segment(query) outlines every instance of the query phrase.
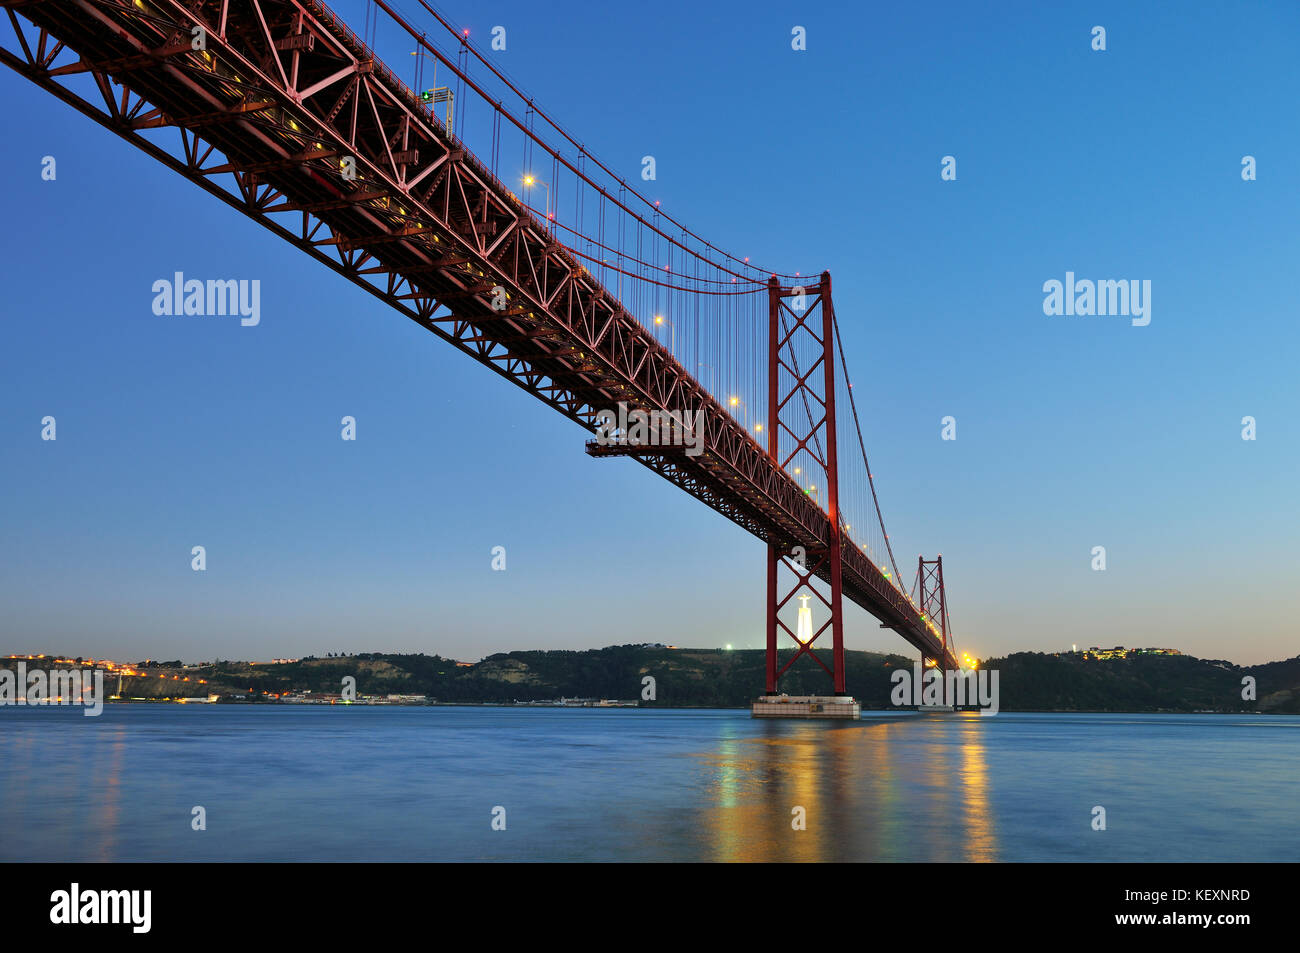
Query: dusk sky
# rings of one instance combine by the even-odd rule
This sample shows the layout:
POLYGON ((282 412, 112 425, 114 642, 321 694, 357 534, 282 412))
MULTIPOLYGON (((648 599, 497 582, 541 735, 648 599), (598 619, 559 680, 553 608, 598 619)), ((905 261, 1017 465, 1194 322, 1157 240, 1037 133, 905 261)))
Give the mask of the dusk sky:
MULTIPOLYGON (((485 44, 495 24, 509 31, 499 64, 608 165, 638 184, 642 155, 656 156, 657 178, 642 190, 716 246, 807 275, 827 268, 887 528, 908 579, 919 553, 942 553, 957 645, 975 656, 1105 645, 1162 646, 1247 665, 1296 655, 1299 446, 1296 277, 1300 272, 1299 7, 1289 2, 1191 6, 1153 3, 941 4, 590 4, 585 15, 544 4, 443 2, 439 8, 485 44), (1043 284, 1081 278, 1150 280, 1152 320, 1045 315, 1043 284), (957 180, 941 181, 941 158, 956 157, 957 180), (956 417, 957 440, 941 441, 941 418, 956 417), (807 27, 807 50, 791 50, 793 26, 807 27), (1106 27, 1106 51, 1091 49, 1093 26, 1106 27), (1256 158, 1257 180, 1242 180, 1243 156, 1256 158), (1105 546, 1107 570, 1093 571, 1093 547, 1105 546), (1256 418, 1257 440, 1242 440, 1244 416, 1256 418)), ((584 454, 585 431, 6 68, 0 81, 11 119, 1 142, 4 295, 0 379, 0 651, 197 660, 356 652, 428 652, 468 660, 511 649, 592 647, 652 640, 699 647, 764 645, 765 554, 761 542, 639 465, 584 454), (152 283, 175 274, 261 280, 261 321, 154 315, 152 283), (342 416, 356 417, 358 440, 339 440, 342 416), (491 548, 506 546, 508 570, 491 571, 491 548), (190 570, 194 545, 206 547, 207 571, 190 570), (57 418, 57 441, 40 439, 45 415, 57 418), (57 159, 56 181, 40 177, 45 155, 57 159)), ((846 647, 913 653, 903 640, 854 608, 846 647)), ((411 41, 381 21, 376 49, 409 82, 411 41)), ((364 3, 330 4, 361 33, 364 3)), ((416 2, 396 6, 419 24, 416 2)))

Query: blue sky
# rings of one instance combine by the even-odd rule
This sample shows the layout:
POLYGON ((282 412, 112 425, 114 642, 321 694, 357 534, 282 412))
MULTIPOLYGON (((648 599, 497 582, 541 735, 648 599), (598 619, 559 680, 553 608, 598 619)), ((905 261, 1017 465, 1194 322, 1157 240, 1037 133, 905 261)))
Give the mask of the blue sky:
MULTIPOLYGON (((1300 202, 1293 171, 1300 152, 1294 4, 1006 4, 997 16, 956 3, 835 10, 767 3, 548 6, 443 2, 440 9, 484 40, 494 24, 508 28, 500 64, 607 164, 633 180, 646 153, 657 157, 653 198, 713 244, 790 271, 829 271, 884 514, 901 564, 942 551, 959 646, 980 656, 1098 644, 1163 645, 1244 664, 1295 655, 1298 428, 1295 371, 1300 202), (1152 281, 1151 324, 1139 329, 1120 317, 1045 317, 1042 284, 1066 275, 1152 281), (940 181, 942 156, 956 156, 957 181, 940 181), (807 51, 790 50, 792 26, 807 27, 807 51), (1242 156, 1256 156, 1258 181, 1241 180, 1242 156), (958 440, 939 439, 944 415, 957 418, 958 440), (1258 419, 1258 440, 1240 439, 1244 415, 1258 419), (1107 51, 1092 51, 1090 30, 1106 27, 1107 51), (1107 547, 1107 571, 1090 569, 1096 545, 1107 547)), ((144 658, 256 658, 336 651, 423 651, 470 659, 513 648, 578 648, 649 640, 701 646, 763 644, 764 551, 758 541, 634 463, 587 458, 583 431, 8 70, 0 74, 11 120, 1 146, 4 299, 0 369, 0 649, 144 658), (174 273, 261 279, 261 323, 153 316, 151 284, 174 273), (342 415, 357 417, 358 441, 339 440, 342 415), (191 546, 207 547, 208 571, 190 571, 191 546), (57 417, 58 441, 40 441, 40 419, 57 417), (507 547, 507 572, 490 571, 494 545, 507 547), (41 181, 43 155, 57 157, 57 180, 41 181)), ((903 650, 905 643, 853 612, 848 647, 903 650)), ((382 23, 376 47, 405 76, 410 44, 382 23)), ((333 4, 358 29, 361 3, 333 4)))

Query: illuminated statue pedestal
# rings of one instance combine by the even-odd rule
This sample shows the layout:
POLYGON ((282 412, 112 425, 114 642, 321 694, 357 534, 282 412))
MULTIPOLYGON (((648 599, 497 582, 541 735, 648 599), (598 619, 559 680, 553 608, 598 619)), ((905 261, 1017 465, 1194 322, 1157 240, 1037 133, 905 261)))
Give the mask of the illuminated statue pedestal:
POLYGON ((765 695, 757 699, 752 705, 751 716, 755 718, 789 718, 858 720, 860 716, 860 705, 852 696, 807 696, 765 695))

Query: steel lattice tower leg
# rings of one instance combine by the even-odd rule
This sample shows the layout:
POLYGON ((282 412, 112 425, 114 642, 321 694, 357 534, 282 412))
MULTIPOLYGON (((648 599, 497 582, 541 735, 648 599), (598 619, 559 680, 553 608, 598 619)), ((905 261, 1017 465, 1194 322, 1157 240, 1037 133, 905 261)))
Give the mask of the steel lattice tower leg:
MULTIPOLYGON (((917 583, 919 590, 919 600, 917 604, 922 614, 922 618, 933 623, 938 628, 943 648, 941 656, 937 661, 940 672, 944 679, 943 703, 947 704, 946 690, 949 652, 948 647, 948 614, 946 610, 946 596, 943 577, 942 557, 940 553, 934 560, 925 560, 922 555, 918 557, 917 583)), ((922 662, 924 676, 924 655, 922 662)))
POLYGON ((829 519, 829 537, 805 554, 802 566, 784 560, 793 554, 770 542, 767 557, 767 624, 766 691, 775 694, 779 678, 800 656, 808 654, 831 676, 835 695, 846 694, 844 663, 841 544, 842 531, 839 511, 835 405, 834 316, 829 272, 823 272, 816 287, 782 287, 774 277, 769 284, 768 456, 784 471, 799 452, 806 452, 825 474, 825 511, 829 519), (796 595, 805 590, 821 601, 829 616, 804 644, 778 614, 796 595), (829 628, 832 636, 832 666, 828 668, 811 650, 812 643, 829 628), (778 630, 784 630, 799 646, 793 657, 780 666, 778 654, 778 630), (812 580, 824 574, 829 580, 829 598, 814 587, 812 580), (796 577, 792 585, 784 589, 780 584, 782 564, 796 577), (813 302, 801 310, 790 308, 785 299, 801 297, 813 302), (818 354, 811 367, 800 367, 796 354, 818 354), (811 383, 820 376, 821 392, 811 383), (791 385, 783 388, 783 372, 791 385), (823 364, 818 375, 816 363, 823 364))

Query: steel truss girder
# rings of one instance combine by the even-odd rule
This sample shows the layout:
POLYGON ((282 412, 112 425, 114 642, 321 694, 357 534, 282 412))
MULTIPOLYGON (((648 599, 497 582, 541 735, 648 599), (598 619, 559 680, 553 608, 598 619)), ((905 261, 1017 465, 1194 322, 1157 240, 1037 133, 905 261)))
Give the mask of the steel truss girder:
MULTIPOLYGON (((148 0, 148 14, 128 0, 2 0, 18 48, 0 47, 0 61, 581 425, 593 430, 596 414, 622 400, 638 410, 703 409, 703 455, 682 460, 636 459, 770 544, 816 548, 830 535, 830 520, 683 367, 538 222, 351 33, 315 0, 148 0), (207 50, 171 52, 171 45, 198 24, 207 32, 207 50), (493 311, 483 285, 503 286, 512 303, 505 315, 493 311), (105 66, 168 49, 169 55, 115 74, 105 66), (89 75, 103 103, 84 98, 64 80, 89 75), (143 133, 170 130, 180 137, 170 150, 143 133), (337 167, 340 156, 355 159, 355 179, 344 179, 337 167), (277 41, 305 35, 312 38, 281 50, 277 41)), ((866 559, 851 551, 843 556, 844 593, 921 647, 930 636, 916 629, 916 612, 866 559)))

